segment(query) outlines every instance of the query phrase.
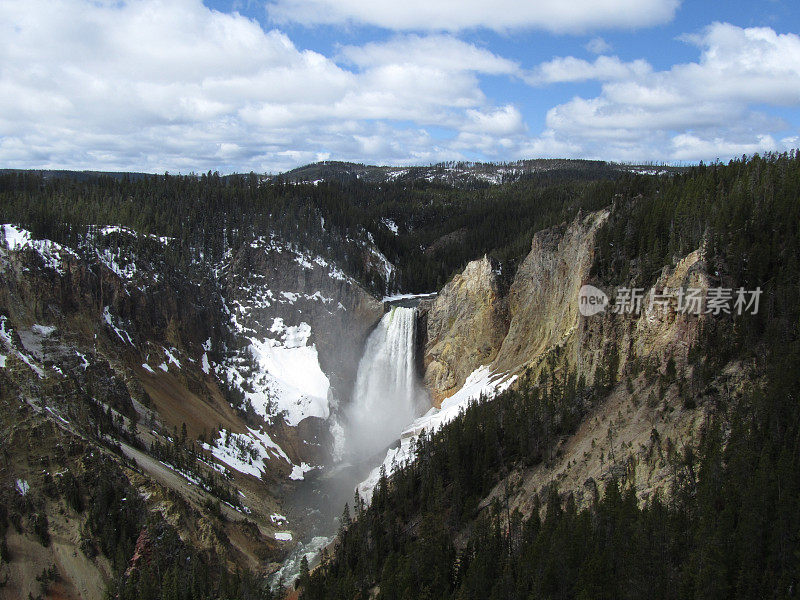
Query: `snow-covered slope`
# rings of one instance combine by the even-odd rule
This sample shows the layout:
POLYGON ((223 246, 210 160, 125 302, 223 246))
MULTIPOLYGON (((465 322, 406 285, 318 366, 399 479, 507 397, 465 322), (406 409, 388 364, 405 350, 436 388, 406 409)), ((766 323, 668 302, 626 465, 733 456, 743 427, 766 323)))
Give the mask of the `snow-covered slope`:
POLYGON ((64 272, 63 260, 68 256, 77 257, 76 253, 72 250, 49 240, 40 240, 34 239, 29 231, 20 227, 10 224, 3 224, 1 228, 5 241, 5 247, 12 251, 30 249, 38 254, 46 267, 54 270, 63 276, 64 272))
POLYGON ((228 383, 240 389, 257 413, 269 421, 278 414, 282 415, 287 424, 295 426, 308 417, 327 419, 330 413, 328 398, 330 382, 320 367, 317 348, 309 342, 312 327, 303 321, 297 326, 285 326, 281 317, 275 317, 269 332, 276 338, 249 336, 250 346, 243 350, 252 356, 253 369, 236 368, 236 361, 229 361, 217 371, 226 378, 228 383))

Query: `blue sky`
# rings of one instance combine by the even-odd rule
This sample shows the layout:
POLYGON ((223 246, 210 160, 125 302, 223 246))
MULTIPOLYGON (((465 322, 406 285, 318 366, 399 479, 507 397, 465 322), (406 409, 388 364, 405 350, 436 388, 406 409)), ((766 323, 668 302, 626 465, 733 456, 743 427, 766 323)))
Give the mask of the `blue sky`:
POLYGON ((237 171, 276 172, 316 160, 333 159, 382 164, 425 164, 446 160, 511 160, 541 157, 571 157, 683 163, 800 147, 800 8, 786 0, 699 2, 672 0, 494 0, 296 0, 6 0, 0 12, 0 167, 119 169, 158 172, 237 171))

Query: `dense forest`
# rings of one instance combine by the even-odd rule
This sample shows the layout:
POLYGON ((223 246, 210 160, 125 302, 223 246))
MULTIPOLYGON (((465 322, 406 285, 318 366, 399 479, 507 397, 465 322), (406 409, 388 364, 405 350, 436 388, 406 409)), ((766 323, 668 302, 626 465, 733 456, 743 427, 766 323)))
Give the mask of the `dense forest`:
POLYGON ((512 276, 516 262, 528 252, 533 232, 572 218, 580 209, 593 210, 609 204, 616 191, 635 184, 642 177, 598 168, 580 170, 573 167, 529 176, 512 184, 462 189, 422 180, 399 182, 327 181, 314 184, 292 184, 281 179, 267 180, 253 174, 222 177, 212 172, 199 176, 113 176, 55 177, 36 172, 0 172, 0 221, 23 224, 36 236, 72 245, 84 241, 88 226, 125 225, 140 233, 174 238, 165 258, 176 266, 188 267, 202 255, 209 262, 221 260, 226 250, 254 237, 273 233, 336 260, 343 269, 377 294, 392 291, 428 292, 438 290, 450 276, 474 258, 488 253, 498 260, 504 272, 512 276), (358 250, 369 238, 397 269, 396 289, 390 290, 367 268, 358 250), (396 235, 386 223, 397 225, 396 235))
MULTIPOLYGON (((604 279, 612 268, 627 276, 627 269, 636 269, 640 281, 652 279, 669 258, 698 245, 710 226, 723 237, 749 224, 740 221, 747 212, 740 204, 756 185, 764 185, 764 202, 780 201, 791 187, 793 157, 785 155, 734 162, 728 166, 712 165, 655 177, 617 170, 592 162, 529 174, 507 185, 480 185, 458 188, 421 179, 371 183, 354 178, 298 184, 280 178, 268 179, 255 175, 108 175, 56 176, 48 172, 0 171, 0 220, 24 224, 37 236, 60 242, 76 242, 93 225, 125 225, 143 234, 173 237, 177 242, 167 250, 167 260, 184 267, 201 255, 213 263, 240 242, 271 232, 337 260, 343 268, 376 293, 385 293, 385 282, 375 280, 356 250, 369 237, 398 270, 397 288, 409 292, 434 292, 469 261, 486 253, 497 260, 503 273, 512 278, 517 262, 528 253, 533 232, 572 219, 579 210, 588 211, 614 205, 624 217, 604 231, 601 247, 620 241, 598 266, 604 279), (397 225, 397 235, 385 223, 397 225), (717 201, 723 196, 728 200, 724 206, 717 201)), ((750 223, 751 230, 743 232, 750 243, 759 230, 759 223, 750 223)))
POLYGON ((726 165, 703 165, 671 178, 635 178, 609 184, 614 191, 611 214, 598 239, 595 277, 604 284, 651 285, 663 267, 704 244, 710 271, 724 287, 763 288, 765 301, 759 314, 745 318, 729 315, 710 321, 693 353, 692 385, 683 386, 688 404, 695 401, 688 390, 708 390, 717 414, 705 424, 699 451, 676 450, 671 458, 677 475, 671 494, 639 505, 634 491, 613 478, 588 509, 578 510, 571 496, 563 497, 554 484, 534 514, 510 513, 500 498, 481 511, 480 503, 511 469, 548 460, 558 437, 572 432, 587 408, 604 397, 604 387, 586 388, 569 373, 546 372, 536 383, 529 380, 489 401, 474 404, 444 428, 419 440, 416 461, 379 482, 369 508, 356 497, 353 516, 346 507, 337 547, 312 574, 304 570, 299 585, 305 599, 376 597, 384 599, 438 598, 796 598, 800 576, 800 408, 796 394, 800 380, 800 264, 800 159, 795 153, 738 160, 726 165), (712 387, 714 377, 732 357, 756 364, 755 383, 739 396, 712 387))
POLYGON ((675 452, 675 466, 682 474, 670 497, 638 506, 634 490, 611 480, 590 509, 577 511, 571 497, 564 500, 553 485, 546 500, 543 519, 537 510, 526 519, 496 499, 487 510, 477 511, 478 502, 515 463, 543 461, 552 440, 569 429, 581 391, 565 389, 559 394, 540 394, 534 386, 506 392, 493 401, 475 405, 438 433, 419 442, 418 460, 378 486, 369 509, 357 500, 354 520, 346 508, 339 544, 329 562, 300 580, 304 598, 363 598, 377 585, 378 598, 404 599, 419 598, 786 598, 795 597, 800 573, 797 557, 800 546, 800 477, 797 470, 800 411, 793 393, 798 388, 798 349, 795 343, 787 354, 778 355, 769 370, 770 386, 731 407, 731 429, 723 435, 720 422, 707 425, 700 454, 675 452), (453 539, 468 525, 469 536, 462 550, 456 551, 453 539))

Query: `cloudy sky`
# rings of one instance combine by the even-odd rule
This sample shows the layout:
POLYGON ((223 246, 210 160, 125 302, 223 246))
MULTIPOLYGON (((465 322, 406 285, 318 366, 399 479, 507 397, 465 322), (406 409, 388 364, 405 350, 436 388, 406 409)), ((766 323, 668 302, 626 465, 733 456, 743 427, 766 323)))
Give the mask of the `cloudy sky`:
POLYGON ((575 157, 627 161, 692 162, 800 147, 800 8, 794 0, 349 0, 0 0, 0 167, 195 172, 276 172, 318 160, 330 159, 399 165, 466 159, 494 161, 541 157, 575 157))

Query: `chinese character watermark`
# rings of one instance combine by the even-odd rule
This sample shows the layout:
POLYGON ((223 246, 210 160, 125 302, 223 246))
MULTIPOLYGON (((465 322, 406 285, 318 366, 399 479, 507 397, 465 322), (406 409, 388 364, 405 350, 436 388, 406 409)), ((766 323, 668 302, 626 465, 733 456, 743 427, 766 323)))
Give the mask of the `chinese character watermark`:
POLYGON ((760 287, 752 290, 717 287, 708 289, 696 288, 652 289, 647 295, 644 288, 633 288, 623 287, 617 288, 612 300, 600 289, 590 285, 583 285, 579 293, 579 310, 582 315, 588 317, 608 311, 614 314, 639 315, 644 307, 650 312, 672 310, 677 313, 697 316, 707 314, 714 316, 729 315, 758 314, 762 291, 760 287))

